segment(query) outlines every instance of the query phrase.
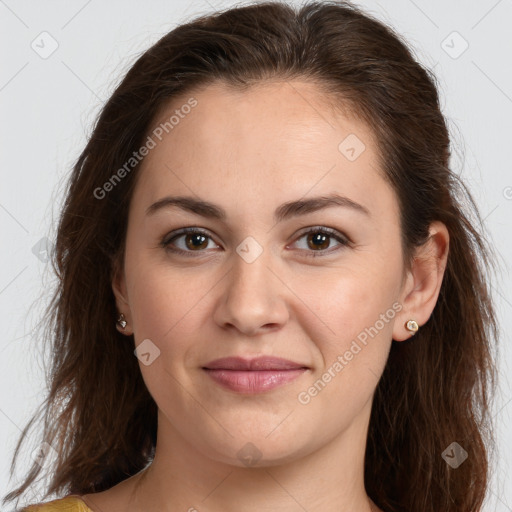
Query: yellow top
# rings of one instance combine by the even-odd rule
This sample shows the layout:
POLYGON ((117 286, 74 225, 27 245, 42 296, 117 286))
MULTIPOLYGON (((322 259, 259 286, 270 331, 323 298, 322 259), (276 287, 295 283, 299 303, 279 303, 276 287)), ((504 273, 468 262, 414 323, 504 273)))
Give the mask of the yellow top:
POLYGON ((21 510, 21 512, 93 512, 78 495, 70 495, 65 497, 47 502, 29 506, 21 510))

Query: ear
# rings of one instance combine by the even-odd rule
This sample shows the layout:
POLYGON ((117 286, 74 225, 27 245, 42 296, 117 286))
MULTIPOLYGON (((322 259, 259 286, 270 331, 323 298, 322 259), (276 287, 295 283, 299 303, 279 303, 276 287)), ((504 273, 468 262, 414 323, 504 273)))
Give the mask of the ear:
MULTIPOLYGON (((115 298, 116 306, 118 313, 122 313, 126 320, 127 324, 125 328, 121 329, 119 325, 116 325, 119 331, 124 334, 129 335, 133 334, 133 327, 131 311, 127 296, 126 278, 125 277, 124 268, 117 260, 113 263, 112 278, 112 288, 115 298)), ((116 321, 117 317, 113 320, 116 321)))
POLYGON ((400 301, 403 307, 396 319, 393 330, 393 339, 397 341, 404 341, 414 334, 407 330, 405 325, 408 320, 415 320, 421 328, 429 319, 437 301, 442 283, 447 262, 449 247, 449 233, 444 223, 437 221, 431 224, 429 228, 430 235, 425 244, 418 248, 412 264, 412 269, 408 271, 406 280, 401 292, 400 301))

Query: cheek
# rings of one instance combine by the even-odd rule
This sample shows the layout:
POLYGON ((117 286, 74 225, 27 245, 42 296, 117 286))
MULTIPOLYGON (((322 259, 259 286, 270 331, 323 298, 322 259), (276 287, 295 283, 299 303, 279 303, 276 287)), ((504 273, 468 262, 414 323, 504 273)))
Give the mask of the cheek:
POLYGON ((320 272, 314 275, 303 275, 300 279, 296 279, 293 288, 295 294, 304 301, 305 306, 301 306, 302 327, 321 352, 322 365, 329 368, 339 356, 344 357, 347 363, 343 370, 346 375, 352 374, 356 379, 361 367, 372 367, 377 374, 383 369, 390 348, 394 318, 396 314, 396 304, 395 299, 396 287, 393 268, 386 271, 379 269, 374 260, 372 264, 320 272))
POLYGON ((332 426, 340 421, 348 421, 360 412, 374 392, 385 366, 391 345, 393 322, 396 310, 393 306, 392 294, 383 282, 376 282, 372 274, 351 275, 344 273, 342 277, 325 281, 315 280, 315 284, 324 284, 310 293, 306 301, 315 315, 308 314, 309 322, 301 324, 318 349, 317 365, 309 387, 300 390, 301 394, 297 398, 300 405, 309 404, 305 410, 314 415, 315 411, 325 419, 325 423, 332 426))
POLYGON ((372 323, 391 306, 396 288, 393 284, 392 271, 386 272, 380 272, 373 263, 367 266, 359 265, 355 267, 324 269, 318 272, 303 274, 294 279, 292 285, 294 292, 311 310, 316 315, 318 322, 323 322, 326 328, 336 335, 344 337, 354 333, 351 329, 372 323))
POLYGON ((201 293, 200 284, 192 278, 187 278, 186 273, 170 266, 152 261, 149 258, 145 260, 134 261, 131 265, 127 260, 126 269, 129 284, 128 291, 129 296, 134 328, 138 339, 148 338, 162 341, 180 326, 187 314, 200 299, 201 293))
POLYGON ((140 354, 149 353, 149 364, 146 365, 141 357, 139 364, 143 378, 150 393, 159 404, 180 402, 179 386, 174 386, 173 375, 181 382, 185 381, 183 364, 185 356, 191 348, 191 342, 197 329, 197 318, 205 304, 201 299, 205 292, 200 289, 200 283, 196 283, 176 269, 163 268, 155 263, 149 263, 145 266, 139 265, 130 289, 130 305, 132 313, 135 338, 135 346, 140 354))

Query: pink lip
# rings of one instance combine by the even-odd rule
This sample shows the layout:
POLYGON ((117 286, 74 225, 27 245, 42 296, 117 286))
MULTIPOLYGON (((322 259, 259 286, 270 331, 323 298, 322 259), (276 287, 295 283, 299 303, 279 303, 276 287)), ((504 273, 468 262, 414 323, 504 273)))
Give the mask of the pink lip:
POLYGON ((264 356, 248 360, 238 357, 231 357, 218 359, 209 363, 203 368, 211 378, 224 387, 236 392, 247 393, 256 393, 273 389, 297 378, 309 368, 304 365, 280 358, 264 356))

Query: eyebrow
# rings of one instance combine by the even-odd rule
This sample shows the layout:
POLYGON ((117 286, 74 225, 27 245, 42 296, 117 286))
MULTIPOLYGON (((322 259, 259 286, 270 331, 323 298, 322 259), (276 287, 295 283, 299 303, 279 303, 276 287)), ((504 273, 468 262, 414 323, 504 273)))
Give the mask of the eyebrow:
MULTIPOLYGON (((364 206, 354 201, 347 197, 334 193, 332 194, 287 202, 282 204, 275 210, 274 217, 274 222, 278 223, 293 217, 304 215, 334 206, 348 208, 365 215, 371 217, 370 211, 364 206)), ((227 213, 222 207, 207 201, 201 200, 188 196, 167 196, 157 201, 148 207, 145 215, 150 216, 160 210, 165 208, 176 207, 203 217, 223 221, 227 220, 227 213)))

